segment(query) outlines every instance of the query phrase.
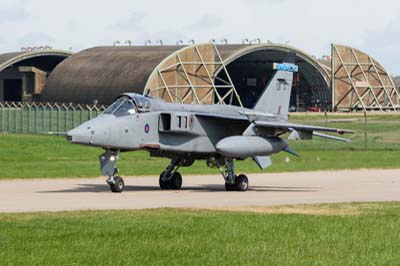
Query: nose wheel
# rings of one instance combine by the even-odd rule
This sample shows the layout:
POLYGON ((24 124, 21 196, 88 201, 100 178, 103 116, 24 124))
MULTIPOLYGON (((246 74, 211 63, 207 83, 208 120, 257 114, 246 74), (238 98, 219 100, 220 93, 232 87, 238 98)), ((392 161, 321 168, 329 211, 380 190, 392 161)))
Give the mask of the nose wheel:
POLYGON ((109 183, 110 188, 113 193, 121 193, 123 191, 124 187, 124 181, 122 177, 118 176, 115 177, 111 177, 108 179, 107 180, 108 185, 109 183))
POLYGON ((99 157, 101 172, 103 176, 109 176, 106 180, 107 184, 110 186, 110 190, 115 193, 120 193, 123 191, 124 187, 124 180, 119 176, 114 176, 118 173, 118 169, 116 167, 116 162, 118 161, 119 157, 119 151, 117 150, 106 150, 105 153, 101 154, 99 157))

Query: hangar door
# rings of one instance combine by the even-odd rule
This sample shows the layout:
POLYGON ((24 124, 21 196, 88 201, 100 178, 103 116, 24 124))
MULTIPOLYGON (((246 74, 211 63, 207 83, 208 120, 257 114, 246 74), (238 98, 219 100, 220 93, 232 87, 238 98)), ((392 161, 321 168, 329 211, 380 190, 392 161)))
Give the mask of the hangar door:
POLYGON ((18 100, 18 102, 22 101, 22 80, 20 79, 5 79, 3 85, 4 91, 3 93, 4 97, 4 101, 17 102, 18 100))

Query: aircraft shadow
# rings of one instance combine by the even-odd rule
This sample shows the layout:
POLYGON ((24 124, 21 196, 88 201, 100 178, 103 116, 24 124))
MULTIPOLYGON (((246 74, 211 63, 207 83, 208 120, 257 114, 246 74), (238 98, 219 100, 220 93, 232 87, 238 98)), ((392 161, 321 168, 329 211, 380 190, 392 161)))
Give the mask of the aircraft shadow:
MULTIPOLYGON (((75 187, 70 189, 56 190, 52 190, 40 191, 36 193, 89 193, 109 192, 110 190, 109 186, 105 184, 79 184, 75 187)), ((287 186, 250 186, 248 190, 258 192, 315 192, 319 191, 319 187, 309 187, 287 186)), ((211 185, 188 186, 183 186, 180 191, 203 192, 225 192, 225 186, 218 184, 209 184, 211 185)), ((145 191, 161 191, 159 192, 165 191, 170 192, 174 190, 162 190, 157 186, 140 186, 126 185, 123 191, 138 191, 136 192, 145 191)))

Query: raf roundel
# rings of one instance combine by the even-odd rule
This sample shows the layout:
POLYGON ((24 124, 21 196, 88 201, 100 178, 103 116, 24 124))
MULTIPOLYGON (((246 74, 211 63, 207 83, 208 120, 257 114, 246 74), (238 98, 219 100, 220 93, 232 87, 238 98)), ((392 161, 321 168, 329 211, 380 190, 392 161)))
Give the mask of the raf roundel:
POLYGON ((146 123, 144 127, 144 130, 146 134, 149 133, 150 129, 150 128, 149 124, 146 123))

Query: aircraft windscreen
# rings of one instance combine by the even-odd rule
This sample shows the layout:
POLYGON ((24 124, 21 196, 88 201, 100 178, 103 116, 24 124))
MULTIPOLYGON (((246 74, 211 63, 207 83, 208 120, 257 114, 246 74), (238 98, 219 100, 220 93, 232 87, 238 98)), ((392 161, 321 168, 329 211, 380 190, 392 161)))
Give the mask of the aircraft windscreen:
POLYGON ((112 114, 116 116, 123 116, 132 114, 136 113, 136 109, 134 104, 132 101, 132 100, 125 98, 121 98, 117 100, 110 106, 105 110, 104 114, 112 114))
POLYGON ((117 109, 113 114, 118 117, 118 116, 122 116, 129 115, 136 113, 135 106, 131 100, 125 100, 117 109))
POLYGON ((118 99, 107 108, 104 112, 104 114, 112 114, 121 104, 124 100, 125 99, 121 98, 119 99, 118 99))

